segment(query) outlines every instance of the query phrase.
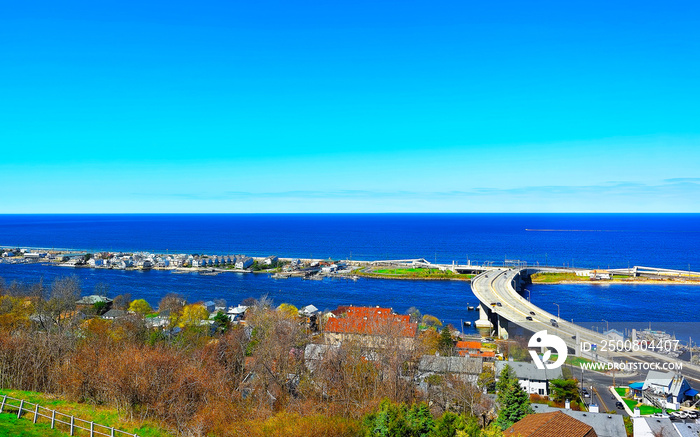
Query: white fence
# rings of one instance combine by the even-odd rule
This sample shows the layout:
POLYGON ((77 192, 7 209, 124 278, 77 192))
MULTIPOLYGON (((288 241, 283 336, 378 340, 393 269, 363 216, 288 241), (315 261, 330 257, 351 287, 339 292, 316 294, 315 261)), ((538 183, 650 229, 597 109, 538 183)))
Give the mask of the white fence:
POLYGON ((137 435, 82 419, 53 410, 41 406, 21 399, 17 399, 4 394, 0 405, 0 413, 10 410, 16 410, 18 419, 25 413, 31 413, 33 416, 33 423, 37 423, 38 419, 41 417, 48 419, 52 429, 56 428, 58 424, 68 432, 70 436, 74 436, 77 429, 88 432, 90 437, 102 436, 109 437, 119 437, 123 436, 138 437, 137 435))

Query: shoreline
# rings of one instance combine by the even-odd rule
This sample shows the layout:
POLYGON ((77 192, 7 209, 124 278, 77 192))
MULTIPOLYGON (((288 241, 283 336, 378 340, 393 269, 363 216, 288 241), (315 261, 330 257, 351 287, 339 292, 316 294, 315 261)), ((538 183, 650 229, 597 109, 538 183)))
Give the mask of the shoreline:
POLYGON ((618 280, 584 281, 575 281, 567 280, 547 282, 532 282, 532 284, 541 285, 570 285, 574 284, 591 285, 596 285, 603 286, 615 284, 634 285, 690 285, 695 286, 700 285, 700 281, 693 281, 669 279, 660 280, 654 279, 641 279, 637 280, 618 280))

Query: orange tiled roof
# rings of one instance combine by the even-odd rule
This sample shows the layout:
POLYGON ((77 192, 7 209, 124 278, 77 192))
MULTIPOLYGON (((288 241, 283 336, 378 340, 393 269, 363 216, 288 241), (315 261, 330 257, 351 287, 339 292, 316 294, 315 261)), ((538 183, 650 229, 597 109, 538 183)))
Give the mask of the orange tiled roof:
POLYGON ((394 333, 404 337, 415 337, 417 330, 417 323, 410 323, 410 316, 394 314, 390 308, 367 307, 340 307, 332 312, 338 316, 327 319, 325 326, 325 332, 370 335, 376 335, 394 333))
POLYGON ((456 349, 475 349, 480 350, 482 345, 481 342, 477 341, 459 341, 455 344, 456 349))
POLYGON ((503 436, 510 437, 560 437, 564 436, 571 437, 598 437, 593 427, 569 416, 560 411, 555 412, 532 414, 525 417, 506 430, 503 436))

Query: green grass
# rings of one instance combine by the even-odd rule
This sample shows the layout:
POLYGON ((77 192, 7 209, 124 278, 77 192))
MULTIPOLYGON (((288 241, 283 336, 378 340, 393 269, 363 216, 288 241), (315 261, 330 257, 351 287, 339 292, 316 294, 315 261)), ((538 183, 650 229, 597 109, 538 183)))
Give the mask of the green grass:
POLYGON ((16 414, 8 413, 2 413, 0 416, 0 437, 10 436, 23 437, 65 437, 67 434, 56 429, 51 429, 49 423, 41 423, 33 424, 31 415, 29 419, 25 418, 27 417, 18 419, 16 414))
POLYGON ((455 273, 449 270, 418 268, 384 268, 371 271, 368 275, 378 275, 392 277, 421 278, 460 279, 471 279, 475 275, 459 274, 455 273))
MULTIPOLYGON (((121 414, 115 409, 87 404, 67 401, 48 394, 34 392, 14 390, 0 390, 0 396, 6 395, 33 403, 37 403, 43 407, 55 410, 61 413, 74 416, 78 418, 136 434, 140 437, 163 437, 174 435, 153 421, 133 421, 121 414)), ((32 424, 33 413, 25 413, 18 423, 26 423, 31 427, 37 426, 46 423, 47 419, 41 417, 37 425, 32 424)), ((27 436, 42 435, 54 435, 50 434, 40 433, 36 434, 26 434, 27 436)), ((3 434, 0 430, 0 436, 9 435, 19 435, 15 433, 3 434)), ((2 413, 2 423, 8 422, 2 413)), ((66 436, 65 432, 57 435, 66 436)), ((11 414, 6 418, 9 422, 11 414)))
POLYGON ((591 279, 587 276, 578 276, 574 273, 566 272, 568 273, 538 273, 531 275, 531 279, 533 283, 555 283, 563 281, 572 281, 587 282, 591 279))
MULTIPOLYGON (((662 413, 662 409, 654 406, 644 404, 640 404, 635 400, 627 399, 623 399, 623 402, 628 406, 630 410, 634 410, 635 407, 639 405, 641 415, 649 415, 657 413, 662 413)), ((667 412, 676 411, 668 409, 667 412)))
POLYGON ((625 397, 627 394, 628 389, 623 387, 616 387, 615 390, 621 397, 625 397))
MULTIPOLYGON (((582 363, 592 363, 593 361, 585 358, 573 356, 567 356, 565 363, 579 368, 582 363)), ((552 354, 550 358, 550 360, 554 361, 558 358, 558 354, 552 354)))

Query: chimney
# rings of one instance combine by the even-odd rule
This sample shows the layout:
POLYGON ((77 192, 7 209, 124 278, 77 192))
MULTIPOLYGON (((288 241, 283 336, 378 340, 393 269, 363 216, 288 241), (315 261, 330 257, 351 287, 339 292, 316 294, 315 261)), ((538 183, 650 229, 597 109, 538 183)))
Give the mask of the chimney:
POLYGON ((570 409, 570 400, 568 399, 566 399, 565 404, 565 409, 570 409))

